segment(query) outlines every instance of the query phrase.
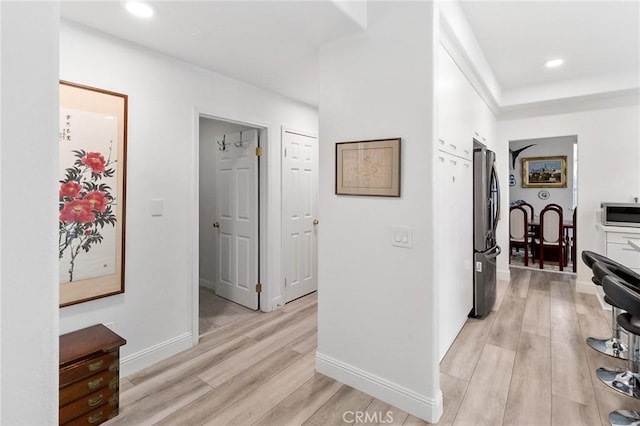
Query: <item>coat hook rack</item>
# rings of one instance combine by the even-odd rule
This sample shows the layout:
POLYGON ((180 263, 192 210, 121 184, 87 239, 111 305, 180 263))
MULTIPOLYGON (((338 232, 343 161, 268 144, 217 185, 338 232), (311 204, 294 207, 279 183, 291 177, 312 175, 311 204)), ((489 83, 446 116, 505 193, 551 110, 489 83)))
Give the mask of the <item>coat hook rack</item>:
POLYGON ((218 150, 219 149, 221 151, 226 151, 226 149, 228 145, 228 143, 226 143, 226 135, 223 135, 223 137, 222 141, 219 141, 218 139, 217 143, 219 146, 218 150))

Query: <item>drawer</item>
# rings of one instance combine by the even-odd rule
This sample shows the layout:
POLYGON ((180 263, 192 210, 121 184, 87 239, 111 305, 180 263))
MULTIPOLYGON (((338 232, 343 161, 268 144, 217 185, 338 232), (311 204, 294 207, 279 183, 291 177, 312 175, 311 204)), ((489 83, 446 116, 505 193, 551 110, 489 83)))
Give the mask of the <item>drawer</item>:
POLYGON ((71 403, 60 408, 59 413, 59 423, 62 424, 66 423, 86 413, 96 409, 104 405, 118 406, 118 391, 107 387, 106 387, 81 398, 71 403))
POLYGON ((59 387, 62 387, 79 380, 107 369, 111 371, 118 371, 119 367, 119 363, 118 350, 106 353, 100 356, 82 361, 60 369, 59 387))
POLYGON ((86 395, 93 393, 98 390, 107 387, 114 390, 118 389, 118 373, 107 370, 104 371, 67 386, 60 388, 59 395, 59 406, 61 407, 86 395))
POLYGON ((607 243, 611 243, 624 244, 628 246, 628 240, 633 240, 640 245, 640 233, 631 233, 633 232, 625 233, 611 232, 607 232, 606 239, 607 243))
POLYGON ((110 419, 114 417, 118 414, 118 406, 104 405, 69 422, 64 424, 67 426, 77 426, 98 425, 105 422, 110 419))
POLYGON ((640 268, 640 253, 627 244, 621 244, 607 243, 607 257, 608 257, 632 269, 636 268, 640 268))

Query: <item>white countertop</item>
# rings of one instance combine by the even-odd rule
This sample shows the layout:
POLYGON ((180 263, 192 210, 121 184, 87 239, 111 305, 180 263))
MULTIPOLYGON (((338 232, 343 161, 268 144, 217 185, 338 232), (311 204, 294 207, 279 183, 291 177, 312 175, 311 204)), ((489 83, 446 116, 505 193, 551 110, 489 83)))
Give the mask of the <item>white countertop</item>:
POLYGON ((605 226, 599 223, 596 223, 596 228, 601 231, 606 232, 612 232, 630 234, 640 234, 640 227, 632 227, 610 226, 605 226))

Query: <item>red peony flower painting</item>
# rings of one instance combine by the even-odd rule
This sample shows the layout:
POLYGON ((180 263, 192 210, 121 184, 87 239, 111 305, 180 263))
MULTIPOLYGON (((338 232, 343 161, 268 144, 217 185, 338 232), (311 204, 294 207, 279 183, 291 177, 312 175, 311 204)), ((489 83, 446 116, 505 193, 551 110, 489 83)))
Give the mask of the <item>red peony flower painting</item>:
POLYGON ((73 277, 76 258, 83 252, 88 253, 93 245, 102 243, 103 237, 100 231, 106 226, 116 226, 116 217, 114 213, 115 199, 111 194, 113 189, 108 185, 100 182, 103 178, 113 177, 115 170, 115 162, 109 156, 105 159, 104 154, 97 152, 86 152, 82 150, 74 150, 73 154, 76 159, 71 167, 66 168, 64 179, 60 181, 59 200, 59 259, 68 251, 70 256, 69 282, 73 281, 73 277))

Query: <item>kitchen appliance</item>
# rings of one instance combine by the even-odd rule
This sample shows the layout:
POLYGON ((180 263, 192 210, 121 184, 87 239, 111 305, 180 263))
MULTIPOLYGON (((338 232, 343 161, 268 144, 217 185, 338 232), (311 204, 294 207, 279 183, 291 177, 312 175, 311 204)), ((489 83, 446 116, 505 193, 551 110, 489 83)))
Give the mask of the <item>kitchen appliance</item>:
POLYGON ((473 210, 474 230, 474 284, 473 288, 474 294, 474 305, 470 315, 474 317, 484 317, 492 310, 496 297, 496 259, 501 250, 496 241, 497 224, 500 219, 500 190, 495 162, 495 153, 476 141, 474 141, 473 170, 473 186, 474 206, 473 210))
POLYGON ((604 202, 601 203, 602 211, 602 224, 606 226, 638 227, 640 227, 640 204, 634 203, 618 203, 604 202))

